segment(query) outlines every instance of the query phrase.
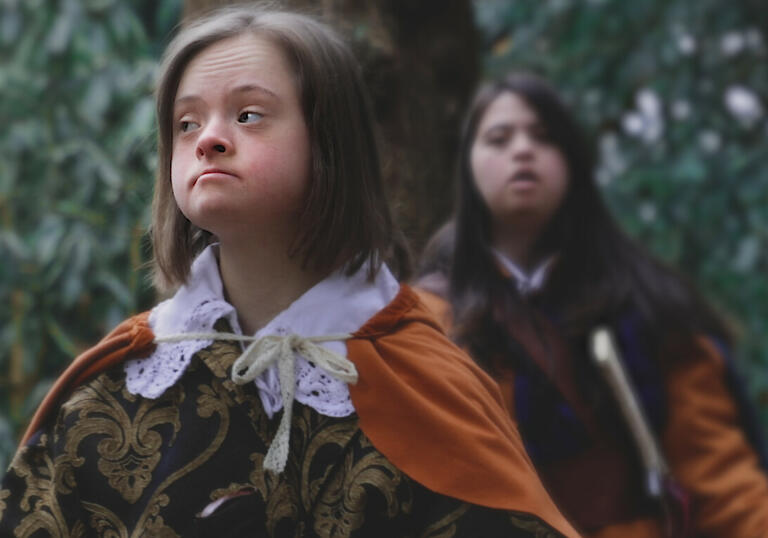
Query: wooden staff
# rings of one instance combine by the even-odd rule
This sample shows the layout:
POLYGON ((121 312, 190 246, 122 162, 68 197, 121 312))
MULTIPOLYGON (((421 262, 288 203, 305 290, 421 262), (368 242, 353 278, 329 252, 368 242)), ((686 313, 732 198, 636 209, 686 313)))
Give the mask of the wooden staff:
POLYGON ((637 396, 625 370, 613 337, 609 329, 602 326, 595 329, 590 336, 590 345, 593 358, 608 384, 619 406, 640 454, 646 473, 646 488, 649 495, 654 498, 661 499, 664 494, 663 482, 668 473, 668 467, 637 396))

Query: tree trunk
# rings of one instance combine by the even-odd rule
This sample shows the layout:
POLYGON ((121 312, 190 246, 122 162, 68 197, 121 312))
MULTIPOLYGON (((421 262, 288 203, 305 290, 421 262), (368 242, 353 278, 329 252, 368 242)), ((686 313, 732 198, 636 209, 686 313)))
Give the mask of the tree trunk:
MULTIPOLYGON (((348 37, 361 63, 381 136, 384 176, 392 199, 396 217, 417 256, 429 235, 449 214, 452 208, 454 171, 461 118, 479 74, 479 38, 475 27, 470 0, 423 0, 416 2, 408 0, 284 0, 283 5, 318 13, 348 37)), ((186 0, 184 18, 194 17, 212 8, 234 3, 226 0, 186 0)))

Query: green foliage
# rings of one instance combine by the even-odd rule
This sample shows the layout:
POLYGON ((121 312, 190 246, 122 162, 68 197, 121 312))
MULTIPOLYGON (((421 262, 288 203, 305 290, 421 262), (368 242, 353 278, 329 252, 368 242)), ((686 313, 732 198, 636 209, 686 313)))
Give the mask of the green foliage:
POLYGON ((752 393, 761 404, 765 425, 768 420, 768 261, 768 161, 766 103, 768 95, 767 20, 758 2, 723 2, 719 0, 647 0, 639 3, 620 0, 516 0, 475 0, 477 19, 485 37, 485 67, 489 77, 520 69, 537 72, 554 82, 597 138, 602 164, 598 175, 612 209, 627 230, 665 260, 686 271, 714 304, 729 315, 741 333, 739 353, 752 393))
MULTIPOLYGON (((0 228, 0 302, 7 307, 0 309, 0 468, 4 469, 21 430, 54 378, 79 351, 98 340, 122 318, 148 305, 153 296, 144 265, 147 252, 146 232, 154 171, 154 110, 152 87, 156 64, 153 45, 142 21, 128 2, 113 0, 5 1, 0 3, 0 113, 3 119, 0 146, 0 228)), ((153 28, 164 37, 170 33, 171 13, 178 15, 180 1, 160 2, 163 28, 153 28)))

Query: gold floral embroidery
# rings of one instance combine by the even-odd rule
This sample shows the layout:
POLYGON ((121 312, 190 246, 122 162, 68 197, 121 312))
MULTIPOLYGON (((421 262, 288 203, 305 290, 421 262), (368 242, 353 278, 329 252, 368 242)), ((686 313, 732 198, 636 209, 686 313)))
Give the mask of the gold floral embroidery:
MULTIPOLYGON (((241 350, 237 344, 225 341, 216 341, 208 348, 199 352, 197 356, 205 363, 215 376, 222 379, 228 379, 228 370, 239 356, 241 354, 241 350)), ((238 385, 231 382, 233 387, 238 385)))
MULTIPOLYGON (((205 387, 198 387, 205 396, 199 399, 200 406, 198 413, 202 416, 212 413, 217 401, 223 401, 229 407, 237 406, 246 409, 256 438, 262 442, 264 447, 268 447, 276 428, 276 419, 271 423, 263 409, 259 398, 253 388, 235 384, 229 379, 228 370, 241 352, 236 345, 228 342, 216 342, 208 349, 200 352, 198 356, 219 379, 215 380, 216 393, 205 387)), ((268 532, 274 533, 279 522, 285 519, 297 519, 299 500, 295 490, 283 476, 274 475, 263 471, 263 462, 266 452, 255 452, 249 456, 253 464, 248 484, 234 483, 225 488, 214 490, 210 496, 212 501, 245 487, 254 489, 266 503, 267 520, 266 525, 268 532)), ((288 469, 285 474, 292 473, 288 469)))
MULTIPOLYGON (((227 401, 228 406, 232 407, 233 403, 248 410, 248 414, 252 421, 255 433, 266 442, 271 438, 269 420, 262 407, 261 400, 251 386, 238 385, 231 381, 229 374, 229 369, 242 352, 236 343, 222 341, 216 341, 208 348, 199 352, 197 356, 221 382, 221 386, 228 392, 233 401, 227 401)), ((228 325, 217 325, 217 330, 229 331, 228 325)))
MULTIPOLYGON (((368 498, 367 487, 375 489, 386 499, 387 514, 391 519, 401 512, 409 512, 412 500, 408 494, 402 498, 397 494, 397 488, 403 477, 402 473, 389 462, 382 454, 375 450, 371 450, 360 458, 356 458, 353 451, 348 451, 341 469, 325 485, 317 503, 314 530, 318 535, 332 537, 347 537, 364 524, 368 498)), ((364 436, 361 440, 361 448, 373 448, 364 436)))
POLYGON ((125 526, 118 516, 105 507, 97 504, 84 501, 81 505, 91 513, 90 522, 91 528, 97 532, 99 536, 108 536, 111 538, 129 538, 129 533, 125 526))
POLYGON ((311 417, 315 414, 308 408, 304 407, 294 420, 294 427, 299 431, 291 435, 298 450, 294 451, 302 458, 297 463, 300 473, 299 482, 302 487, 302 497, 306 511, 316 504, 317 496, 328 480, 328 476, 333 470, 334 466, 317 466, 317 459, 321 452, 328 449, 330 445, 336 445, 339 454, 343 453, 344 448, 359 430, 357 419, 345 420, 340 422, 324 417, 319 424, 313 425, 311 417), (318 467, 321 472, 318 475, 318 467))
POLYGON ((63 522, 55 520, 53 516, 50 512, 36 511, 24 518, 13 533, 17 536, 30 536, 36 532, 41 530, 46 532, 48 536, 52 536, 64 538, 81 538, 85 536, 85 527, 83 523, 79 521, 76 522, 70 532, 65 525, 61 526, 63 522))
POLYGON ((180 538, 180 536, 169 527, 164 524, 163 518, 158 516, 158 517, 149 520, 145 529, 139 529, 133 534, 131 538, 180 538))
POLYGON ((179 535, 169 527, 165 525, 161 512, 162 508, 168 505, 170 500, 167 495, 162 494, 154 497, 146 514, 148 516, 143 524, 139 524, 133 533, 131 538, 143 538, 147 537, 156 538, 179 538, 179 535))
POLYGON ((250 485, 266 502, 266 520, 265 524, 267 532, 271 535, 275 534, 278 524, 285 519, 297 520, 298 516, 298 509, 300 505, 296 489, 286 479, 284 475, 275 475, 263 470, 263 461, 267 451, 251 454, 250 459, 253 463, 253 468, 249 476, 250 485))
POLYGON ((226 488, 219 488, 212 491, 209 497, 211 502, 215 502, 222 498, 231 497, 240 492, 246 490, 250 490, 254 489, 252 485, 247 483, 230 483, 226 488))
POLYGON ((285 519, 296 521, 299 516, 299 504, 295 488, 288 481, 280 480, 276 484, 270 495, 267 499, 266 510, 267 521, 266 522, 266 528, 268 535, 272 536, 276 533, 278 524, 285 519))
POLYGON ((2 519, 3 513, 7 506, 4 500, 9 497, 11 493, 10 490, 4 489, 0 491, 0 520, 2 519))
MULTIPOLYGON (((156 506, 157 510, 153 511, 152 517, 147 521, 146 525, 136 528, 130 536, 128 530, 117 515, 105 507, 94 503, 87 502, 83 502, 83 506, 91 513, 90 527, 96 531, 98 535, 111 538, 179 538, 179 535, 169 527, 165 525, 162 517, 158 514, 160 506, 156 506)), ((160 502, 163 506, 167 504, 167 496, 160 502)))
POLYGON ((161 456, 162 436, 155 428, 167 424, 172 426, 174 438, 180 427, 178 405, 184 395, 175 387, 156 400, 142 399, 132 419, 121 402, 112 394, 121 391, 122 383, 115 382, 106 375, 102 375, 92 382, 78 389, 64 407, 64 419, 77 412, 78 419, 68 432, 65 442, 66 457, 56 461, 64 470, 63 476, 73 483, 73 468, 83 464, 84 459, 78 456, 78 448, 84 439, 92 435, 104 436, 97 446, 99 457, 96 468, 107 478, 108 484, 128 502, 133 503, 140 497, 152 478, 152 474, 161 456))
MULTIPOLYGON (((89 532, 110 538, 175 537, 191 533, 195 514, 209 502, 244 488, 254 488, 254 503, 267 520, 255 522, 268 535, 286 531, 298 536, 310 533, 336 538, 377 533, 382 520, 390 519, 395 530, 411 522, 422 530, 421 538, 446 538, 466 532, 485 512, 476 512, 477 507, 439 496, 412 482, 379 453, 359 428, 356 416, 339 419, 325 416, 297 402, 293 415, 290 456, 285 472, 279 475, 263 472, 263 460, 279 418, 267 419, 254 386, 233 385, 225 374, 237 352, 230 343, 220 343, 200 353, 190 365, 183 380, 156 401, 148 401, 126 394, 122 376, 105 374, 75 392, 60 413, 55 442, 43 435, 36 446, 22 450, 11 471, 23 478, 27 488, 19 493, 0 489, 0 517, 16 518, 16 533, 39 532, 54 536, 80 537, 89 532), (58 505, 83 507, 67 517, 82 515, 84 522, 66 520, 58 505), (429 505, 431 513, 410 514, 416 506, 429 505), (176 450, 175 445, 192 441, 194 450, 176 450), (79 491, 75 479, 82 476, 89 481, 79 491), (82 441, 91 435, 100 435, 87 444, 82 441), (183 453, 191 453, 188 460, 179 459, 183 453), (161 464, 164 475, 156 476, 161 464), (371 514, 373 508, 384 513, 371 514), (77 491, 79 500, 70 496, 77 491)), ((548 538, 558 535, 543 522, 526 514, 496 515, 500 525, 521 530, 521 534, 548 538)))
MULTIPOLYGON (((16 536, 29 536, 41 529, 51 536, 56 536, 78 538, 84 535, 85 531, 84 525, 80 522, 75 522, 70 531, 58 501, 58 494, 62 492, 57 490, 57 470, 49 454, 40 449, 39 446, 21 448, 15 457, 11 467, 12 471, 25 482, 26 488, 19 504, 22 511, 28 514, 21 519, 15 531, 16 536)), ((39 445, 45 445, 49 439, 44 434, 39 441, 39 445)))
POLYGON ((532 538, 560 538, 561 535, 536 518, 531 515, 510 513, 508 518, 515 528, 528 531, 532 538))
MULTIPOLYGON (((141 516, 137 525, 138 528, 159 525, 162 520, 159 516, 161 507, 166 506, 169 500, 165 492, 172 484, 201 466, 212 457, 221 446, 229 431, 229 408, 232 404, 231 398, 224 388, 220 379, 214 378, 210 385, 201 385, 197 387, 200 394, 196 400, 197 408, 197 415, 202 418, 210 418, 215 414, 219 415, 219 427, 210 444, 191 461, 175 472, 170 474, 153 493, 147 508, 141 516)), ((189 366, 188 371, 194 371, 196 365, 189 366)))
POLYGON ((456 535, 457 527, 457 522, 472 506, 466 503, 461 503, 452 511, 447 514, 442 518, 425 528, 419 538, 451 538, 456 535))

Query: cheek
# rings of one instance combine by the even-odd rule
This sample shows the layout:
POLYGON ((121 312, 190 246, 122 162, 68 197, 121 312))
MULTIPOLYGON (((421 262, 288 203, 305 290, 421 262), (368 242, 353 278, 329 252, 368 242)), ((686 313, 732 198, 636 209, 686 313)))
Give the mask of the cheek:
POLYGON ((550 166, 549 177, 551 178, 552 182, 551 188, 553 192, 553 196, 557 199, 558 205, 563 198, 564 198, 569 186, 570 180, 569 176, 570 176, 567 164, 562 156, 558 153, 554 158, 550 160, 550 166))
POLYGON ((246 176, 255 182, 255 185, 267 192, 276 194, 293 190, 297 185, 306 183, 306 169, 299 154, 279 146, 268 146, 259 148, 251 153, 244 165, 246 176))
POLYGON ((482 197, 487 201, 493 197, 494 192, 499 188, 499 179, 500 173, 499 168, 499 164, 492 154, 481 149, 473 149, 470 156, 470 165, 475 184, 482 197))
MULTIPOLYGON (((179 181, 174 179, 175 175, 171 175, 171 185, 172 191, 174 198, 177 202, 177 204, 181 206, 183 203, 184 198, 183 195, 184 194, 179 181)), ((171 173, 173 174, 173 168, 171 173)))
POLYGON ((175 200, 180 209, 184 210, 186 199, 186 189, 184 188, 187 168, 182 158, 173 156, 170 164, 170 177, 172 193, 175 200))
POLYGON ((310 171, 309 142, 300 135, 275 141, 271 144, 255 148, 249 157, 248 167, 250 176, 255 178, 263 192, 271 198, 284 200, 302 201, 309 184, 310 171))
POLYGON ((188 153, 182 144, 173 143, 173 149, 170 158, 171 177, 180 179, 188 171, 189 161, 188 153))
POLYGON ((558 202, 562 201, 568 191, 568 187, 571 181, 567 165, 562 160, 560 164, 557 168, 556 174, 557 182, 555 187, 557 191, 558 195, 558 202))
POLYGON ((184 161, 183 157, 178 153, 175 148, 170 157, 170 175, 175 192, 176 189, 176 185, 182 178, 185 174, 185 170, 184 161))

